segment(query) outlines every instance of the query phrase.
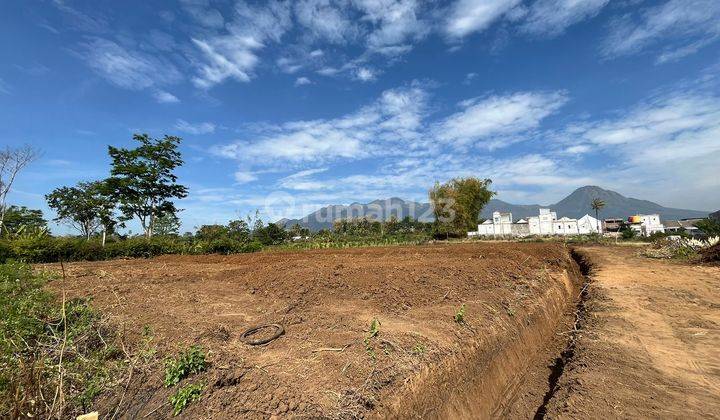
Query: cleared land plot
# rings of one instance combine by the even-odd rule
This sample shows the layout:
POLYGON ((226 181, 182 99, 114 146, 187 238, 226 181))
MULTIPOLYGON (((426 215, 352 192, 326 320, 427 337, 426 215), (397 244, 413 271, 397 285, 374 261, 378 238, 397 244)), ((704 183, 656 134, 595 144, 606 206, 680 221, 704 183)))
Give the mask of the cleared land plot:
MULTIPOLYGON (((66 264, 67 280, 52 282, 53 289, 64 287, 70 297, 92 296, 94 304, 126 334, 128 342, 138 339, 145 325, 152 329, 159 356, 167 356, 196 343, 209 351, 210 369, 191 380, 206 383, 201 401, 189 406, 183 415, 208 418, 291 416, 320 416, 350 418, 358 416, 439 417, 453 416, 474 417, 506 412, 519 417, 532 417, 546 393, 546 345, 557 340, 556 330, 566 313, 571 315, 580 280, 578 269, 562 244, 524 243, 491 243, 265 253, 225 256, 168 256, 151 259, 66 264), (287 333, 268 345, 253 347, 243 344, 238 338, 245 329, 263 323, 282 323, 287 333), (531 390, 523 389, 523 376, 539 362, 542 367, 531 390), (379 334, 366 340, 372 319, 380 321, 379 334), (464 323, 457 323, 453 317, 465 303, 464 323)), ((124 396, 120 412, 131 418, 156 410, 150 417, 169 417, 171 408, 163 405, 172 391, 163 387, 160 363, 154 371, 137 373, 124 396)), ((116 404, 119 396, 109 397, 99 403, 101 411, 116 404)))
POLYGON ((577 341, 573 360, 566 366, 556 393, 548 405, 548 413, 554 418, 720 418, 720 267, 647 259, 636 255, 638 251, 625 247, 589 247, 580 250, 594 266, 589 287, 588 314, 584 328, 577 341))

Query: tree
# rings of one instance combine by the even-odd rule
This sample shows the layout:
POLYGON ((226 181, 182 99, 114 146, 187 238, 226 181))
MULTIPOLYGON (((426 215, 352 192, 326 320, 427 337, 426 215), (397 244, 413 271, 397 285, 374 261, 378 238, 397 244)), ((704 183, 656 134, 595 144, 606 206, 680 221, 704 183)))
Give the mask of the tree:
POLYGON ((598 224, 597 229, 598 233, 601 233, 600 226, 599 211, 603 208, 605 207, 606 203, 602 200, 598 198, 594 198, 591 203, 591 207, 595 210, 597 223, 598 224))
POLYGON ((288 232, 288 236, 291 238, 304 238, 310 236, 310 230, 296 223, 292 226, 288 232))
POLYGON ((9 206, 6 210, 4 223, 5 227, 4 235, 5 234, 16 232, 22 228, 34 230, 42 230, 47 228, 47 222, 44 218, 41 210, 29 209, 24 206, 9 206))
POLYGON ((250 235, 250 230, 247 222, 243 220, 233 220, 228 223, 228 233, 229 237, 235 240, 240 241, 247 241, 250 235))
POLYGON ((152 237, 157 217, 161 217, 168 213, 176 214, 177 210, 171 199, 175 198, 179 199, 187 197, 187 187, 176 183, 177 177, 174 173, 175 169, 183 164, 178 148, 181 138, 173 136, 166 136, 162 139, 151 138, 146 134, 134 134, 133 139, 141 144, 136 149, 116 148, 112 146, 107 147, 112 161, 111 177, 107 181, 120 205, 120 210, 127 219, 138 217, 146 237, 152 237))
POLYGON ((473 177, 466 178, 455 178, 444 184, 437 183, 429 192, 429 196, 435 217, 436 232, 444 233, 447 237, 450 233, 460 234, 476 228, 481 210, 489 201, 495 193, 489 189, 491 183, 490 179, 480 179, 473 177))
POLYGON ((28 145, 18 148, 13 148, 7 147, 0 152, 0 234, 2 234, 4 225, 5 218, 7 211, 7 196, 10 191, 15 180, 19 172, 37 158, 40 153, 34 148, 28 145))
POLYGON ((159 235, 165 236, 172 235, 178 235, 181 224, 180 220, 175 213, 168 212, 162 216, 157 218, 155 222, 154 230, 154 234, 159 235))
POLYGON ((101 181, 81 182, 74 187, 64 187, 58 188, 45 196, 49 207, 55 211, 57 215, 55 221, 66 223, 80 232, 87 240, 102 227, 104 232, 112 231, 116 223, 113 216, 113 211, 115 207, 115 203, 107 193, 106 185, 101 181))
POLYGON ((713 219, 707 218, 696 222, 695 227, 702 231, 707 235, 711 237, 720 236, 720 221, 713 219))
POLYGON ((211 225, 203 225, 198 228, 195 236, 199 239, 203 240, 210 241, 216 240, 228 237, 228 228, 225 226, 217 224, 211 225))
POLYGON ((259 241, 265 245, 277 244, 282 243, 285 239, 287 234, 285 230, 276 223, 269 223, 263 230, 263 232, 259 236, 259 241))

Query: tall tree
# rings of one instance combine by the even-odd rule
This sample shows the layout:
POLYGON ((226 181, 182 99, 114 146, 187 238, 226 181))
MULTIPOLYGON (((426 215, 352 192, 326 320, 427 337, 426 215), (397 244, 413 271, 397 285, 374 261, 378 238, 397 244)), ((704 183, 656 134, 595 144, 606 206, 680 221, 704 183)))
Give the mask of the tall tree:
POLYGON ((598 198, 596 198, 592 200, 591 205, 592 209, 594 209, 596 214, 597 226, 597 232, 600 233, 600 228, 599 211, 603 208, 605 207, 606 203, 602 200, 598 198))
POLYGON ((113 214, 115 203, 107 193, 107 185, 101 181, 81 182, 74 187, 64 187, 58 188, 45 196, 49 207, 55 211, 57 215, 55 221, 66 223, 77 230, 88 240, 95 233, 102 227, 103 232, 112 231, 115 225, 113 214))
POLYGON ((447 234, 452 233, 460 234, 476 228, 481 210, 489 201, 495 193, 489 189, 492 182, 490 179, 481 179, 473 177, 466 178, 455 178, 443 184, 438 183, 429 191, 429 195, 436 221, 436 227, 441 231, 447 234))
POLYGON ((39 156, 39 152, 34 148, 28 145, 18 148, 13 148, 7 147, 3 150, 0 150, 0 235, 3 231, 3 226, 7 209, 7 197, 18 174, 22 170, 39 156))
POLYGON ((175 213, 169 212, 160 217, 156 218, 154 228, 154 234, 157 235, 167 236, 170 235, 178 235, 180 230, 181 224, 180 220, 175 213))
POLYGON ((173 136, 166 136, 161 139, 150 138, 147 134, 134 134, 133 139, 141 144, 135 149, 116 148, 112 146, 108 148, 112 163, 111 176, 108 180, 108 184, 120 205, 120 210, 127 219, 138 217, 146 237, 152 237, 156 219, 168 213, 176 213, 177 209, 171 199, 180 199, 187 196, 187 188, 177 183, 177 177, 173 171, 184 163, 178 148, 181 138, 173 136))

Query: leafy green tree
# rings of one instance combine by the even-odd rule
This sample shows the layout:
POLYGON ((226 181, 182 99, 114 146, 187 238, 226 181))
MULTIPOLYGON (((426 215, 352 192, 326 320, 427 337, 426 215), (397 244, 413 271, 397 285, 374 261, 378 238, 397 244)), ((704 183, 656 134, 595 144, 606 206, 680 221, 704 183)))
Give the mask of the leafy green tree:
POLYGON ((104 231, 112 231, 116 223, 113 216, 113 211, 115 207, 115 203, 107 193, 106 185, 100 181, 95 182, 80 182, 74 187, 64 187, 58 188, 45 196, 49 207, 55 211, 58 216, 53 220, 65 223, 76 229, 88 240, 102 226, 104 231))
POLYGON ((108 184, 120 206, 120 210, 128 220, 134 217, 138 217, 146 237, 153 237, 156 219, 168 213, 176 214, 177 210, 171 199, 180 199, 187 196, 187 188, 177 183, 177 177, 173 171, 184 163, 178 148, 181 138, 173 136, 166 136, 161 139, 150 138, 147 134, 134 134, 133 139, 141 144, 137 148, 131 149, 108 147, 108 151, 112 161, 111 176, 108 180, 108 184))
POLYGON ((302 238, 311 236, 310 235, 310 230, 307 228, 303 227, 296 223, 292 226, 288 232, 288 236, 292 238, 296 237, 300 237, 302 238))
POLYGON ((44 218, 41 210, 31 209, 24 206, 9 206, 5 212, 5 219, 4 224, 6 229, 2 234, 7 234, 11 232, 15 232, 24 227, 25 229, 40 230, 47 229, 47 222, 44 218))
POLYGON ((695 226, 707 235, 711 237, 720 236, 720 221, 713 219, 706 218, 695 223, 695 226))
POLYGON ((263 230, 263 232, 259 236, 260 242, 265 245, 278 244, 283 242, 286 238, 287 234, 285 230, 276 223, 269 223, 263 230))
POLYGON ((233 220, 228 223, 228 234, 230 238, 235 240, 244 242, 248 240, 250 236, 250 230, 247 222, 243 220, 233 220))
POLYGON ((459 235, 476 228, 481 210, 490 200, 495 193, 489 189, 492 182, 490 179, 481 179, 474 177, 455 178, 444 184, 436 183, 434 187, 429 191, 429 195, 436 221, 436 231, 447 236, 451 233, 459 235))
POLYGON ((228 237, 229 231, 227 227, 222 225, 216 224, 211 225, 203 225, 198 228, 195 236, 199 239, 203 240, 210 241, 216 240, 228 237))
POLYGON ((162 216, 157 218, 155 222, 154 230, 154 234, 164 236, 174 235, 178 235, 180 230, 181 224, 180 220, 175 213, 167 213, 162 216))

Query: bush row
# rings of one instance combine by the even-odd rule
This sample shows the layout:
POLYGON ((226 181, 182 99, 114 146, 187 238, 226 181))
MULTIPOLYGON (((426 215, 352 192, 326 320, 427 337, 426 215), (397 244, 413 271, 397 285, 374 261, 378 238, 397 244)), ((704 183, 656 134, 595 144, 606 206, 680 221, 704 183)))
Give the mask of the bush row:
POLYGON ((86 240, 81 238, 51 237, 43 238, 26 238, 9 241, 5 240, 0 241, 0 263, 10 259, 20 260, 29 263, 68 261, 92 261, 126 257, 131 258, 147 258, 167 254, 196 254, 219 253, 224 254, 254 252, 263 248, 259 242, 241 242, 226 238, 217 239, 209 241, 170 237, 142 238, 132 238, 108 243, 103 247, 99 240, 86 240))

